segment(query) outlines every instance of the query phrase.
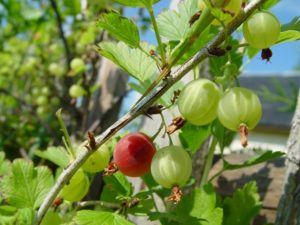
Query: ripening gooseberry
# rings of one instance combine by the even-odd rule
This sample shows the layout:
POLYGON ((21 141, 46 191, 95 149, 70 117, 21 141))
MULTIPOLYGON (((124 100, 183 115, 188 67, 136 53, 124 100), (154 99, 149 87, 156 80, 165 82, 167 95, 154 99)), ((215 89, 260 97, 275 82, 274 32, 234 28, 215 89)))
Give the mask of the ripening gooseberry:
POLYGON ((150 169, 151 161, 156 151, 156 149, 153 143, 149 137, 142 133, 138 132, 137 133, 133 133, 125 135, 117 144, 115 148, 114 155, 114 161, 118 168, 121 172, 128 176, 135 177, 141 176, 147 173, 150 169))
POLYGON ((69 94, 72 98, 76 98, 82 96, 84 96, 86 93, 85 89, 79 85, 77 84, 75 84, 71 86, 69 90, 69 94))
POLYGON ((71 70, 72 68, 73 74, 77 74, 83 72, 85 69, 85 65, 84 61, 80 58, 75 58, 71 61, 70 66, 71 70))
POLYGON ((211 81, 207 79, 197 79, 187 84, 184 88, 180 94, 178 101, 178 107, 181 114, 187 121, 195 125, 205 125, 210 123, 216 118, 217 114, 217 108, 219 100, 221 96, 221 92, 217 85, 211 81))
POLYGON ((102 145, 90 156, 84 164, 83 163, 82 169, 87 172, 94 173, 102 171, 109 163, 110 159, 110 153, 109 149, 106 145, 102 145))
POLYGON ((58 64, 56 63, 51 63, 48 68, 48 69, 50 73, 51 74, 55 76, 62 76, 64 73, 64 68, 58 64))
POLYGON ((44 106, 48 104, 48 97, 43 95, 39 96, 38 96, 36 100, 37 105, 42 106, 44 106))
POLYGON ((259 122, 262 115, 262 107, 259 99, 257 95, 252 91, 248 89, 239 87, 235 87, 230 89, 224 94, 219 103, 218 108, 218 117, 223 126, 233 131, 240 131, 242 145, 245 147, 247 144, 247 137, 242 136, 244 135, 247 136, 248 131, 254 128, 259 122))
MULTIPOLYGON (((225 24, 231 21, 238 13, 241 9, 242 4, 243 0, 212 0, 211 2, 213 6, 220 8, 224 11, 223 12, 229 15, 227 19, 227 16, 224 22, 225 24)), ((202 0, 198 0, 198 6, 199 10, 203 11, 206 6, 204 1, 202 0)), ((217 20, 215 20, 211 23, 214 25, 220 25, 219 21, 217 20)))
POLYGON ((186 150, 179 146, 167 146, 157 151, 152 160, 151 167, 151 172, 154 179, 157 183, 166 188, 170 188, 176 186, 182 186, 186 183, 190 176, 192 171, 192 161, 189 155, 186 150))
POLYGON ((243 33, 246 40, 251 46, 259 49, 263 49, 268 48, 274 44, 275 44, 279 37, 281 29, 280 24, 280 23, 276 17, 271 13, 266 11, 261 11, 256 13, 251 16, 244 22, 243 27, 243 33))
POLYGON ((64 199, 65 200, 72 202, 80 201, 87 193, 89 189, 89 181, 88 177, 84 174, 83 170, 80 169, 75 173, 69 182, 69 183, 64 186, 60 193, 60 197, 64 199))

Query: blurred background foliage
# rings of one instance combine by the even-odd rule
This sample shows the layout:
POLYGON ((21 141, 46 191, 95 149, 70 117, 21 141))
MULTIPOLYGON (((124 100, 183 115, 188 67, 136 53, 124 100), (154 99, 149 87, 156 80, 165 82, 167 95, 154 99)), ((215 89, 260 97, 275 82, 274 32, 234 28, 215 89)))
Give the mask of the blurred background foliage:
MULTIPOLYGON (((54 114, 61 106, 64 112, 63 117, 71 134, 75 139, 82 140, 88 128, 88 115, 94 111, 92 100, 92 96, 99 92, 101 85, 97 82, 101 59, 95 49, 95 44, 110 37, 97 26, 97 19, 101 13, 112 8, 122 13, 122 8, 108 0, 95 1, 91 0, 64 0, 60 1, 52 0, 0 0, 0 102, 0 151, 5 151, 8 158, 12 159, 18 157, 33 158, 35 149, 44 149, 49 145, 56 145, 61 143, 61 134, 58 122, 54 114), (69 88, 75 84, 80 85, 84 90, 84 95, 73 99, 69 94, 69 88), (84 61, 83 68, 79 69, 71 65, 74 58, 84 61)), ((145 30, 148 25, 148 20, 141 11, 136 18, 145 30)))

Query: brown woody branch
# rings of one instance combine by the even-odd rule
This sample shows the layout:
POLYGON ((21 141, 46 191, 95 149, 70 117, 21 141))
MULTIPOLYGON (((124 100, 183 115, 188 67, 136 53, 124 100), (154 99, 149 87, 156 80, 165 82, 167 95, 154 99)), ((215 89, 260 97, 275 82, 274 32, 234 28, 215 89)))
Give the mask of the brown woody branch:
MULTIPOLYGON (((255 10, 267 0, 254 0, 242 10, 232 22, 228 24, 226 33, 224 30, 218 33, 213 40, 212 40, 191 59, 182 66, 170 76, 160 85, 154 89, 137 104, 126 114, 100 135, 96 137, 97 148, 104 143, 120 130, 137 117, 144 112, 161 96, 174 84, 198 64, 206 58, 210 56, 209 52, 219 46, 226 38, 226 34, 230 34, 238 28, 251 14, 255 10)), ((88 158, 93 152, 82 148, 81 154, 62 172, 54 186, 48 194, 39 209, 34 222, 34 225, 40 224, 42 219, 53 201, 59 192, 63 187, 71 178, 74 174, 88 158)), ((84 144, 88 144, 86 140, 84 144)))

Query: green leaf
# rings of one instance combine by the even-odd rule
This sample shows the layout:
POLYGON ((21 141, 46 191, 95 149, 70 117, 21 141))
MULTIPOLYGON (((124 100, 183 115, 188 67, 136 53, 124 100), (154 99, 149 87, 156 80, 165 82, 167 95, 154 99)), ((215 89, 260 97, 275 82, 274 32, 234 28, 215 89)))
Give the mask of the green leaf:
POLYGON ((34 216, 35 211, 31 208, 20 208, 22 209, 18 209, 17 216, 16 224, 32 224, 34 216))
POLYGON ((18 209, 12 206, 6 205, 1 205, 0 208, 0 215, 10 216, 15 214, 17 210, 18 209))
POLYGON ((300 32, 295 30, 286 30, 288 31, 281 32, 279 37, 276 43, 277 44, 287 42, 293 41, 300 40, 300 32))
POLYGON ((98 21, 98 25, 104 29, 105 29, 113 36, 117 39, 124 42, 130 46, 134 48, 136 48, 139 46, 140 42, 139 32, 137 27, 134 23, 134 22, 124 17, 117 13, 112 11, 113 12, 105 13, 101 14, 101 15, 98 21))
POLYGON ((18 224, 22 225, 32 224, 34 214, 34 210, 31 208, 24 208, 16 209, 15 207, 9 206, 0 206, 0 221, 1 225, 7 225, 18 224))
MULTIPOLYGON (((121 42, 117 43, 104 42, 99 44, 100 50, 99 48, 99 53, 103 56, 109 59, 119 66, 130 75, 141 81, 145 81, 151 77, 155 77, 158 71, 155 60, 149 56, 139 49, 130 49, 125 43, 121 42)), ((150 50, 150 46, 143 44, 145 51, 150 50)))
POLYGON ((259 200, 259 196, 257 193, 257 186, 255 182, 250 182, 241 189, 236 190, 232 197, 233 198, 226 198, 224 201, 224 220, 223 225, 248 225, 259 212, 262 204, 259 200))
POLYGON ((187 1, 184 1, 178 5, 178 12, 173 10, 168 10, 158 15, 157 20, 157 24, 159 29, 160 35, 168 39, 169 40, 181 40, 183 39, 190 28, 189 21, 192 16, 198 11, 197 0, 191 0, 187 1))
POLYGON ((210 211, 211 213, 216 207, 216 194, 215 194, 213 186, 211 184, 207 184, 202 188, 195 188, 192 193, 192 194, 188 196, 184 196, 181 201, 178 205, 175 210, 177 215, 184 217, 184 216, 189 215, 193 217, 199 218, 203 218, 203 215, 208 215, 210 211))
POLYGON ((218 208, 213 209, 213 210, 206 213, 202 216, 203 218, 203 222, 202 220, 201 225, 222 225, 223 223, 223 209, 219 208, 218 208))
POLYGON ((80 224, 97 225, 133 225, 135 224, 127 220, 123 217, 115 213, 107 212, 103 212, 87 210, 80 210, 82 211, 78 211, 74 219, 76 223, 80 224))
POLYGON ((11 165, 10 161, 5 159, 5 154, 4 152, 0 152, 0 176, 6 175, 6 174, 10 173, 11 169, 11 165))
POLYGON ((21 13, 24 18, 24 19, 29 20, 36 20, 42 17, 44 13, 41 9, 37 9, 34 7, 26 4, 22 4, 22 8, 21 13))
POLYGON ((142 199, 138 204, 138 205, 132 208, 130 208, 126 211, 130 214, 136 215, 139 216, 147 216, 150 211, 154 208, 154 204, 153 199, 142 199))
POLYGON ((221 151, 223 151, 225 147, 229 146, 231 143, 236 133, 236 132, 231 131, 226 128, 222 125, 218 119, 217 119, 213 122, 212 129, 212 134, 217 138, 221 151))
POLYGON ((285 155, 285 153, 277 151, 274 152, 270 150, 263 152, 263 153, 252 158, 248 160, 247 160, 241 164, 231 164, 224 160, 224 169, 228 170, 232 170, 239 169, 255 165, 261 163, 271 160, 281 157, 285 155))
POLYGON ((48 160, 59 166, 64 168, 65 167, 69 164, 70 160, 70 157, 64 147, 48 147, 46 151, 41 151, 37 150, 36 149, 35 154, 40 157, 48 160))
POLYGON ((168 196, 170 195, 170 190, 165 188, 163 188, 159 185, 157 183, 154 179, 151 173, 148 173, 141 177, 143 181, 150 190, 151 192, 155 192, 159 197, 163 199, 168 196))
POLYGON ((249 58, 250 59, 251 59, 258 54, 261 50, 250 46, 248 46, 247 51, 247 55, 249 58))
POLYGON ((108 188, 109 188, 116 191, 119 195, 124 196, 131 196, 133 192, 133 188, 131 184, 127 179, 125 175, 124 176, 121 172, 117 172, 110 176, 105 176, 104 179, 105 182, 108 188))
POLYGON ((164 213, 157 212, 149 213, 149 220, 159 220, 163 221, 163 224, 168 224, 173 225, 177 224, 202 225, 222 225, 223 212, 221 208, 216 207, 217 203, 216 199, 216 195, 213 188, 211 184, 207 184, 202 188, 198 188, 194 189, 190 195, 185 195, 180 202, 176 208, 172 211, 164 213))
POLYGON ((197 39, 188 49, 185 53, 179 60, 177 64, 183 64, 193 56, 210 41, 218 32, 218 31, 217 27, 211 26, 209 28, 205 29, 197 39))
POLYGON ((197 151, 203 142, 207 139, 210 134, 210 126, 198 126, 188 123, 187 123, 181 128, 181 132, 179 133, 179 137, 182 145, 186 148, 191 150, 193 153, 197 151))
POLYGON ((131 7, 149 7, 154 4, 160 1, 161 0, 113 0, 116 2, 123 5, 131 7))
POLYGON ((50 170, 46 167, 42 166, 34 168, 33 163, 22 159, 16 159, 12 164, 12 175, 4 177, 0 184, 1 189, 5 198, 10 205, 20 208, 38 208, 50 190, 54 183, 54 180, 50 170))
POLYGON ((182 217, 170 212, 150 212, 149 211, 148 216, 151 221, 161 220, 161 224, 168 225, 186 225, 184 224, 193 225, 202 225, 202 223, 204 220, 205 219, 201 219, 190 216, 186 216, 182 217))
POLYGON ((266 1, 262 6, 262 9, 267 10, 271 8, 276 5, 276 4, 280 2, 280 0, 270 0, 266 1))
MULTIPOLYGON (((228 61, 228 56, 227 54, 223 56, 217 56, 211 57, 209 58, 210 68, 210 72, 215 76, 221 77, 224 73, 224 67, 228 61)), ((231 63, 235 64, 238 67, 236 68, 240 68, 243 62, 243 54, 241 54, 237 49, 229 52, 231 60, 231 63)), ((237 40, 233 39, 231 39, 229 45, 234 46, 234 45, 238 45, 239 42, 237 40)))
POLYGON ((64 12, 65 15, 72 15, 74 16, 80 13, 81 13, 81 1, 79 0, 75 0, 71 1, 67 0, 62 0, 64 1, 58 1, 57 3, 59 4, 60 8, 62 8, 64 12))
POLYGON ((295 17, 288 23, 281 26, 281 31, 295 30, 298 31, 300 30, 300 16, 297 16, 295 17))

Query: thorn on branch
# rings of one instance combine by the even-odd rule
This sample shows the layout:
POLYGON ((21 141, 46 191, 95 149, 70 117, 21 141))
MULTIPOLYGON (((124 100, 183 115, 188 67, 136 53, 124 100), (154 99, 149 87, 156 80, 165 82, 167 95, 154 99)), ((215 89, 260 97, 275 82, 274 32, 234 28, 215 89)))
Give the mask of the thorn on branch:
POLYGON ((157 56, 156 52, 154 51, 156 50, 151 49, 149 52, 149 54, 153 56, 157 56))
POLYGON ((216 57, 222 56, 226 54, 226 50, 219 47, 212 47, 214 48, 209 48, 207 49, 209 54, 212 56, 218 56, 216 57))
POLYGON ((87 135, 88 137, 89 147, 88 149, 92 150, 96 150, 97 147, 95 138, 93 133, 89 131, 88 131, 87 135))
POLYGON ((54 208, 55 209, 63 203, 63 199, 59 197, 55 198, 55 199, 52 204, 52 205, 54 208))
POLYGON ((122 206, 126 208, 132 208, 136 206, 140 203, 140 199, 138 198, 134 198, 129 201, 124 202, 122 206))
POLYGON ((192 26, 195 22, 196 21, 198 20, 201 15, 202 11, 201 10, 197 12, 190 18, 189 23, 189 25, 192 26))
POLYGON ((163 113, 162 112, 165 108, 164 106, 160 104, 155 104, 157 105, 150 106, 144 114, 146 116, 150 118, 151 119, 152 119, 151 115, 159 114, 163 113))
POLYGON ((180 90, 175 90, 173 93, 173 95, 171 99, 171 103, 174 104, 175 104, 175 103, 179 96, 181 92, 180 90))
POLYGON ((223 8, 223 10, 222 8, 223 13, 228 14, 232 17, 236 16, 235 15, 235 14, 232 10, 228 10, 223 8))

